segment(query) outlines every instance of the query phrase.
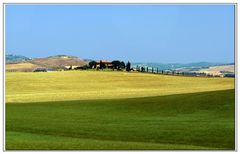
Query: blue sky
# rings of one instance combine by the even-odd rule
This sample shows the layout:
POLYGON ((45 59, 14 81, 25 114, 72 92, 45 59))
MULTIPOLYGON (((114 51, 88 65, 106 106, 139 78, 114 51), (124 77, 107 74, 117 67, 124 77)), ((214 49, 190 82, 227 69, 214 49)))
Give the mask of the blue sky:
POLYGON ((5 5, 5 48, 7 54, 17 54, 29 57, 45 57, 53 55, 64 54, 77 56, 81 58, 119 60, 138 62, 183 63, 205 61, 208 62, 234 62, 234 5, 169 5, 165 4, 157 5, 136 5, 107 5, 105 4, 97 5, 25 5, 5 5))

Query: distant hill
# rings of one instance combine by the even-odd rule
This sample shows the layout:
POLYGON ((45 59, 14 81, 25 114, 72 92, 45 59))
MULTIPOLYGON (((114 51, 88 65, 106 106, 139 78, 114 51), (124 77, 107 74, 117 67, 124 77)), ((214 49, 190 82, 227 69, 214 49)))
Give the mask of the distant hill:
POLYGON ((186 63, 188 64, 174 63, 165 64, 159 63, 132 63, 133 68, 134 67, 138 66, 143 67, 141 66, 146 67, 150 67, 159 68, 161 70, 196 70, 204 68, 207 68, 213 66, 217 66, 224 65, 224 63, 217 63, 203 62, 199 62, 197 63, 186 63))
POLYGON ((207 74, 235 74, 234 67, 235 66, 231 64, 229 65, 213 66, 208 68, 202 69, 197 70, 199 71, 193 71, 196 72, 203 72, 207 74))
MULTIPOLYGON (((50 56, 45 58, 36 58, 32 59, 28 58, 16 60, 15 58, 14 63, 12 59, 11 63, 8 59, 8 62, 6 66, 6 71, 32 71, 37 68, 45 68, 49 70, 52 70, 65 69, 65 66, 71 66, 69 65, 76 66, 82 66, 86 64, 87 64, 87 62, 78 58, 78 57, 67 55, 58 55, 54 56, 50 56)), ((9 56, 7 57, 6 55, 6 59, 8 58, 9 60, 9 56)), ((20 56, 23 57, 25 56, 20 56)))
MULTIPOLYGON (((33 59, 23 56, 19 55, 15 55, 9 54, 11 55, 6 55, 6 71, 32 71, 37 68, 45 68, 49 70, 52 70, 65 69, 65 66, 82 66, 88 64, 93 59, 81 59, 75 56, 67 55, 59 55, 51 56, 44 58, 33 58, 33 59)), ((143 63, 139 62, 141 63, 132 63, 132 67, 135 68, 138 66, 141 67, 152 67, 157 68, 160 70, 167 70, 188 71, 186 72, 193 71, 209 71, 216 70, 223 72, 229 72, 229 70, 233 71, 234 63, 214 63, 206 62, 190 63, 186 64, 174 63, 165 64, 161 63, 143 63), (224 66, 226 67, 213 68, 209 68, 211 67, 215 67, 218 66, 224 66), (233 66, 228 66, 228 65, 232 65, 233 66)))
POLYGON ((14 63, 25 62, 30 60, 32 59, 21 55, 19 55, 7 54, 5 58, 5 62, 8 64, 9 63, 14 63))
POLYGON ((85 61, 89 63, 89 62, 93 61, 97 61, 98 60, 88 59, 82 59, 85 61))
POLYGON ((55 70, 56 69, 62 69, 66 67, 64 66, 71 66, 69 65, 76 66, 82 66, 88 63, 86 63, 86 62, 82 60, 77 57, 69 56, 63 55, 65 56, 60 55, 62 56, 53 56, 45 58, 36 58, 32 60, 31 61, 32 64, 38 65, 46 68, 55 70))

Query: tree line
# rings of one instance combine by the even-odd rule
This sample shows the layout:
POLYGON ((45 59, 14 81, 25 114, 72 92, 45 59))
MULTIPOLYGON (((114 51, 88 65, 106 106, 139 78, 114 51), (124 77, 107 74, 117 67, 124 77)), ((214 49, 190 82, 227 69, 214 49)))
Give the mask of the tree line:
MULTIPOLYGON (((102 70, 107 68, 110 69, 123 70, 130 71, 132 70, 131 65, 132 64, 128 61, 125 65, 125 62, 123 61, 115 60, 109 63, 112 65, 109 66, 101 60, 100 61, 99 63, 95 61, 91 61, 86 65, 79 67, 75 68, 78 69, 95 69, 99 70, 100 69, 102 70)), ((72 66, 70 66, 69 70, 73 69, 72 68, 72 66)))

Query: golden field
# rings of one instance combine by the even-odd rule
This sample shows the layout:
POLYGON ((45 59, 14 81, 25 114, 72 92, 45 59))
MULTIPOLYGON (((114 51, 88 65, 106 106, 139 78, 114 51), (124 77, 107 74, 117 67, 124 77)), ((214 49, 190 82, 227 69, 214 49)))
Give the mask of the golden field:
POLYGON ((129 98, 153 96, 159 96, 177 94, 193 93, 197 92, 214 91, 229 89, 234 89, 234 78, 218 78, 196 77, 191 77, 175 76, 154 74, 126 72, 113 72, 91 71, 64 71, 60 72, 6 72, 6 76, 5 80, 6 86, 6 103, 15 102, 23 103, 32 102, 61 101, 68 100, 78 100, 101 99, 129 98))

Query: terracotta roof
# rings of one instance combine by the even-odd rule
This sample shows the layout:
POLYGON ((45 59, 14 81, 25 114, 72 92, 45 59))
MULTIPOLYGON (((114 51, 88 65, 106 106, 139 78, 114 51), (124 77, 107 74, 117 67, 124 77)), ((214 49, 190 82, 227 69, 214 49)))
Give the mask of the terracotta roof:
MULTIPOLYGON (((101 60, 103 63, 113 63, 111 61, 105 60, 101 60)), ((100 60, 96 62, 99 63, 100 63, 100 61, 100 60)))

